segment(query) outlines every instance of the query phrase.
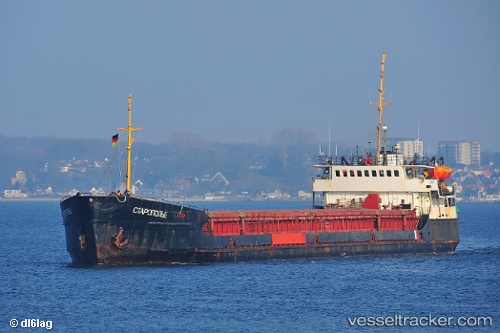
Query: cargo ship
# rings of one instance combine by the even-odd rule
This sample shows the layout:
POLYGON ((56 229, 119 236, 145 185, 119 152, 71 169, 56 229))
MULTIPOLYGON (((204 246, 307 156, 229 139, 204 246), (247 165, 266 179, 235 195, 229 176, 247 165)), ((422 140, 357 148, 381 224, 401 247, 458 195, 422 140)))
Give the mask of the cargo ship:
POLYGON ((317 172, 312 179, 313 198, 310 209, 272 210, 209 210, 182 203, 155 198, 146 198, 131 193, 131 150, 133 142, 132 131, 141 129, 132 127, 131 95, 128 100, 128 126, 120 129, 128 132, 127 151, 126 190, 123 194, 116 192, 105 195, 82 193, 62 198, 60 204, 68 251, 74 264, 84 266, 105 265, 231 262, 268 260, 313 259, 349 256, 366 256, 454 252, 459 242, 458 220, 454 188, 444 183, 453 172, 442 160, 416 161, 405 162, 396 144, 391 151, 381 144, 382 114, 384 105, 383 94, 385 51, 382 57, 382 65, 378 106, 379 118, 376 156, 365 156, 346 159, 320 154, 319 162, 313 166, 317 172))

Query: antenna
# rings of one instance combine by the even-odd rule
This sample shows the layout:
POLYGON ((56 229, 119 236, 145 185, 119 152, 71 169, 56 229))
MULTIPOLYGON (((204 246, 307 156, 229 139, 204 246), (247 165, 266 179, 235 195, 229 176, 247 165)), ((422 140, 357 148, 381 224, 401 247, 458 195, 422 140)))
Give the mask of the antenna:
POLYGON ((328 156, 331 157, 331 122, 329 119, 328 128, 328 156))
POLYGON ((417 128, 417 141, 420 141, 419 134, 419 128, 420 116, 418 113, 417 128))

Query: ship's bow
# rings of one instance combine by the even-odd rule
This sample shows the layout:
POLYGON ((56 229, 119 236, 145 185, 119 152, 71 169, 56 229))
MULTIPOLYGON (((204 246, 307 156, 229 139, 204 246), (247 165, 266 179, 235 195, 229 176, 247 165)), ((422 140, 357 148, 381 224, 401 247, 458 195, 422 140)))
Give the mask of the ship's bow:
POLYGON ((89 266, 97 264, 96 244, 93 224, 92 221, 92 208, 90 203, 91 197, 85 196, 73 196, 64 198, 60 201, 61 212, 65 229, 67 250, 71 256, 72 260, 75 265, 89 266))

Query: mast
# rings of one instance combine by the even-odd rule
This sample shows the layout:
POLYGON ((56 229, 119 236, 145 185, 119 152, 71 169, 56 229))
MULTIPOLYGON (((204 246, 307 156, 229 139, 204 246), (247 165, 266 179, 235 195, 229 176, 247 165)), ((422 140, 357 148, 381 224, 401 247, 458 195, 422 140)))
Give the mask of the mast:
POLYGON ((383 106, 391 104, 390 102, 384 102, 384 71, 386 55, 386 51, 384 51, 382 55, 381 68, 381 73, 379 93, 379 102, 371 102, 369 104, 378 105, 379 116, 379 120, 377 128, 377 146, 376 165, 380 165, 380 160, 381 140, 382 118, 383 110, 383 106))
POLYGON ((118 128, 118 130, 123 130, 128 132, 127 149, 127 157, 126 180, 126 190, 129 191, 131 190, 131 147, 134 141, 134 139, 132 136, 132 131, 136 130, 140 130, 143 128, 133 128, 132 125, 132 106, 131 108, 132 101, 132 97, 133 96, 129 95, 128 100, 128 126, 124 128, 118 128))

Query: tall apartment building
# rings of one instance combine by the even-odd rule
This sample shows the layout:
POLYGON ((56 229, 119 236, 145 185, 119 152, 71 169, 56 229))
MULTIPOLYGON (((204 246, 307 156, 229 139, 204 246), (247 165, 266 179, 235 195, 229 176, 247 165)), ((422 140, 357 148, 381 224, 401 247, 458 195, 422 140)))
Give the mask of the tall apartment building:
POLYGON ((452 164, 456 164, 471 165, 480 164, 480 143, 475 141, 439 141, 438 144, 438 155, 444 157, 445 163, 452 165, 452 164))
POLYGON ((399 142, 400 148, 400 152, 404 157, 405 161, 410 161, 414 159, 415 155, 416 155, 421 158, 423 157, 424 153, 423 141, 418 140, 415 140, 411 141, 401 141, 399 142))

